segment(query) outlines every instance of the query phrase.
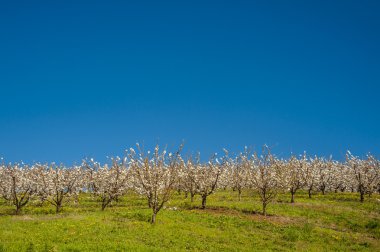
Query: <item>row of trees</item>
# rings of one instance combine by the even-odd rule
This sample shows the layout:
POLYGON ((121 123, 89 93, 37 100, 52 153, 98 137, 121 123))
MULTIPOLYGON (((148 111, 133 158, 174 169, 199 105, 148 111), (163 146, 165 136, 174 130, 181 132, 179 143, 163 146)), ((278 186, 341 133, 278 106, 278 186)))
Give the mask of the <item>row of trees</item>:
POLYGON ((157 145, 153 152, 143 152, 138 144, 136 150, 132 148, 127 151, 124 158, 111 158, 110 164, 101 164, 92 159, 83 161, 79 166, 66 167, 62 165, 36 163, 32 165, 20 164, 7 164, 3 161, 0 165, 0 195, 6 200, 16 207, 16 215, 32 199, 37 199, 41 202, 48 202, 53 205, 58 213, 66 201, 70 199, 77 200, 80 192, 89 192, 100 201, 102 210, 131 190, 146 197, 148 206, 152 209, 151 223, 155 222, 157 214, 175 191, 182 192, 193 201, 195 195, 200 195, 202 200, 201 209, 206 207, 207 197, 213 193, 219 188, 224 189, 231 188, 236 191, 238 200, 240 200, 243 189, 253 190, 259 195, 262 205, 262 211, 265 216, 267 205, 281 192, 287 191, 290 195, 290 202, 294 202, 297 191, 306 190, 311 198, 313 193, 318 192, 324 194, 329 191, 342 191, 359 192, 361 202, 365 201, 364 197, 380 190, 380 162, 373 155, 368 155, 363 160, 347 152, 345 162, 340 162, 330 159, 315 157, 309 157, 305 154, 298 156, 293 155, 288 159, 280 159, 273 155, 268 147, 264 146, 261 153, 251 153, 246 147, 242 153, 232 157, 224 149, 224 155, 219 159, 216 154, 207 162, 202 162, 199 156, 183 159, 180 154, 182 147, 176 153, 168 153, 165 149, 161 150, 157 145))

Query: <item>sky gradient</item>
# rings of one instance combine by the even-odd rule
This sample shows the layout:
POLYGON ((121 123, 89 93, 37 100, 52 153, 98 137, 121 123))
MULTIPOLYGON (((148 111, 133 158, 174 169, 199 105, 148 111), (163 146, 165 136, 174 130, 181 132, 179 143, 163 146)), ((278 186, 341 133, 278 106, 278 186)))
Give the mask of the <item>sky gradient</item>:
POLYGON ((77 1, 1 1, 0 13, 0 155, 8 161, 79 162, 85 157, 93 157, 102 161, 108 156, 122 155, 124 150, 138 142, 150 148, 157 143, 174 149, 184 140, 184 155, 199 151, 206 157, 225 148, 237 153, 247 145, 257 150, 264 144, 272 146, 273 152, 280 156, 306 151, 311 155, 332 156, 340 160, 347 149, 360 156, 368 152, 380 156, 380 14, 380 1, 135 1, 77 1))

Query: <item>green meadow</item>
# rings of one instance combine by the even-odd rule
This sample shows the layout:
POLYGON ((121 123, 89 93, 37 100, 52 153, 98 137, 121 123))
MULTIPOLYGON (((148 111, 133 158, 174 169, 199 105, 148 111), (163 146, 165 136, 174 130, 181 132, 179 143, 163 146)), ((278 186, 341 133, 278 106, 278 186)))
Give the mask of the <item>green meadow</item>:
POLYGON ((175 193, 164 209, 158 213, 156 224, 150 224, 151 211, 147 206, 146 199, 131 193, 101 212, 100 203, 87 194, 80 194, 79 203, 70 200, 64 207, 62 213, 55 214, 55 209, 47 203, 41 206, 38 202, 32 202, 23 209, 21 215, 14 215, 12 206, 0 200, 0 251, 163 251, 323 251, 380 251, 380 197, 376 194, 360 203, 358 194, 352 193, 330 193, 326 195, 315 195, 310 200, 306 193, 301 192, 296 194, 296 203, 290 204, 290 194, 282 194, 268 206, 268 216, 260 215, 261 205, 256 195, 249 191, 243 192, 242 201, 238 201, 236 192, 220 190, 208 198, 206 210, 199 209, 201 198, 197 196, 193 202, 184 198, 184 194, 175 193))

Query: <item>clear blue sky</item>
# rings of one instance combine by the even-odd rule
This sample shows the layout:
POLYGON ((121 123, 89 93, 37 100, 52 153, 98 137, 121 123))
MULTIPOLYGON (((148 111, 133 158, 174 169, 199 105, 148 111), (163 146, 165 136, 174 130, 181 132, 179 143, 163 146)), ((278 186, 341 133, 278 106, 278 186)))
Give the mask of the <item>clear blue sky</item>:
POLYGON ((246 145, 258 149, 266 142, 279 155, 304 152, 325 156, 331 154, 339 160, 347 149, 360 156, 369 151, 376 155, 380 155, 380 14, 380 1, 182 1, 67 1, 1 1, 0 16, 0 153, 7 161, 53 161, 69 163, 78 162, 87 155, 102 160, 108 155, 123 155, 123 150, 139 142, 149 147, 156 143, 165 144, 172 148, 185 141, 184 154, 199 151, 207 156, 225 147, 236 153, 246 145))

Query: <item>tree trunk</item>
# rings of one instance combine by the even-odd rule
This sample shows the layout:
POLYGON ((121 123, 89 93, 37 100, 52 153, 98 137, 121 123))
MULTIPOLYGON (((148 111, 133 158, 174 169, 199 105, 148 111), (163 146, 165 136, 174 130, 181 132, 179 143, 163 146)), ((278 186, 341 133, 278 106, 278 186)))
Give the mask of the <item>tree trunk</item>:
POLYGON ((206 204, 207 196, 203 195, 202 196, 202 209, 205 209, 206 208, 206 204))
POLYGON ((107 205, 106 202, 103 201, 102 204, 101 210, 104 211, 107 205))
POLYGON ((364 192, 362 191, 360 191, 360 202, 364 202, 364 192))
POLYGON ((194 202, 194 195, 195 197, 194 193, 191 193, 191 202, 194 202))
POLYGON ((151 220, 151 224, 154 224, 156 221, 156 213, 153 213, 152 216, 151 220))
POLYGON ((293 191, 291 191, 291 203, 294 203, 295 202, 294 199, 295 192, 293 191))
POLYGON ((312 197, 312 189, 309 189, 308 192, 308 196, 310 200, 312 197))
POLYGON ((266 215, 266 206, 267 206, 266 202, 263 202, 262 207, 263 205, 262 212, 265 217, 266 215))
POLYGON ((16 204, 16 209, 15 214, 18 215, 19 215, 21 210, 21 206, 17 205, 16 204))
POLYGON ((238 188, 238 200, 241 201, 241 193, 242 193, 240 188, 239 190, 238 188))
POLYGON ((59 213, 61 209, 61 202, 60 202, 56 204, 56 213, 59 213))

